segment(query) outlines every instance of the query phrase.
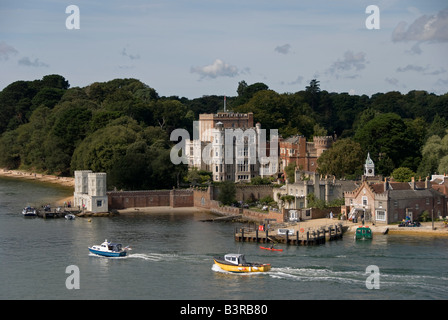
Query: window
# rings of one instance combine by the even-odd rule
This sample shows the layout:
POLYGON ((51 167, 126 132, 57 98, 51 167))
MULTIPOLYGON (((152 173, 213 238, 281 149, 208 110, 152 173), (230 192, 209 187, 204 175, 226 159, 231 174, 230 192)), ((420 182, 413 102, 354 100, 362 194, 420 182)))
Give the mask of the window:
POLYGON ((102 200, 97 200, 97 207, 102 207, 102 200))
POLYGON ((376 213, 376 220, 382 221, 386 221, 386 212, 383 210, 377 210, 376 213))
POLYGON ((362 196, 362 204, 363 206, 367 206, 368 205, 368 201, 366 196, 362 196))

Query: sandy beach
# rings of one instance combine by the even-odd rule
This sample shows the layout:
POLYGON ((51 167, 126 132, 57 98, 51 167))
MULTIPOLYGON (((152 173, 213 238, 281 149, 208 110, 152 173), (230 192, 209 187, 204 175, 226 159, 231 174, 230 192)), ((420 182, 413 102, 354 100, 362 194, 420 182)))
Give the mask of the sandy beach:
POLYGON ((37 173, 18 170, 14 170, 0 169, 0 176, 16 178, 20 179, 33 180, 43 182, 53 183, 61 185, 61 186, 74 187, 74 178, 70 177, 60 177, 52 175, 48 175, 37 173))

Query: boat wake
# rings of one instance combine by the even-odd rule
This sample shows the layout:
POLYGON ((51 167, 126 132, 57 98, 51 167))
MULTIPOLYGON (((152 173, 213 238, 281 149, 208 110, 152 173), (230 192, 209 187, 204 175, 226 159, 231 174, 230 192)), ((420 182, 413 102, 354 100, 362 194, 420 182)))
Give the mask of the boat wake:
POLYGON ((128 258, 137 259, 142 259, 144 260, 157 262, 162 261, 174 261, 179 259, 179 256, 176 254, 153 253, 146 253, 148 254, 142 253, 138 253, 136 254, 130 254, 129 253, 128 258))
POLYGON ((352 271, 337 271, 331 270, 327 268, 295 268, 285 267, 283 268, 272 268, 268 274, 273 278, 289 280, 296 281, 321 281, 325 282, 346 283, 365 283, 366 274, 362 272, 352 271))
MULTIPOLYGON (((273 268, 267 274, 273 278, 282 280, 306 282, 321 282, 337 284, 347 284, 351 286, 357 286, 364 287, 368 274, 362 271, 356 270, 334 270, 326 267, 306 268, 293 268, 289 267, 277 268, 273 268)), ((448 290, 445 284, 448 278, 444 277, 428 275, 396 274, 398 273, 381 273, 380 278, 381 288, 388 288, 394 290, 397 288, 407 288, 410 290, 417 288, 428 290, 428 292, 438 292, 442 294, 448 293, 448 290)))

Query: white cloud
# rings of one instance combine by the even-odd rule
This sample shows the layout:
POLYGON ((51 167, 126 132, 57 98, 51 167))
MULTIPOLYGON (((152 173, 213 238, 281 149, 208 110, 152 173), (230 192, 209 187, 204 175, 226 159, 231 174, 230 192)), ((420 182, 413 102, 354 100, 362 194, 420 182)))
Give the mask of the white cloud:
POLYGON ((291 45, 289 44, 285 44, 281 46, 277 46, 274 50, 275 51, 282 54, 288 54, 291 48, 291 45))
POLYGON ((233 65, 230 65, 219 59, 216 59, 211 65, 207 65, 202 67, 191 67, 190 73, 198 73, 201 77, 201 79, 208 77, 212 78, 223 77, 234 77, 238 75, 239 71, 237 67, 233 65))
POLYGON ((424 15, 418 18, 406 29, 407 23, 403 21, 399 23, 392 33, 392 42, 411 41, 431 41, 444 42, 448 41, 448 8, 440 11, 435 15, 424 15))
MULTIPOLYGON (((343 59, 339 59, 332 64, 326 73, 333 75, 339 78, 339 74, 344 72, 359 71, 365 68, 368 62, 366 59, 366 53, 362 52, 355 53, 349 50, 344 53, 343 59)), ((358 76, 357 74, 353 75, 349 75, 345 74, 344 78, 355 78, 358 76)))
POLYGON ((411 71, 422 72, 428 69, 427 67, 423 67, 415 65, 414 65, 409 64, 404 67, 399 67, 395 70, 398 72, 404 72, 411 71))
POLYGON ((8 60, 11 55, 15 55, 19 52, 14 48, 3 41, 1 42, 0 43, 0 60, 8 60))
POLYGON ((18 64, 23 66, 38 67, 49 67, 49 65, 43 62, 39 61, 40 60, 36 58, 34 61, 32 61, 27 57, 22 57, 18 62, 18 64))
POLYGON ((138 54, 131 54, 127 53, 126 48, 123 48, 121 55, 127 57, 131 60, 135 60, 140 59, 140 55, 138 54))

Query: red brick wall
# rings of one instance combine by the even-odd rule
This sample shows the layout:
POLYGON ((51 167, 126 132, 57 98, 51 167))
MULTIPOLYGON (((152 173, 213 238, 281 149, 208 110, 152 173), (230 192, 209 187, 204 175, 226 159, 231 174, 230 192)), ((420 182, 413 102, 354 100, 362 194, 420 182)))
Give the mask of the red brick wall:
POLYGON ((136 207, 153 207, 160 206, 183 207, 193 207, 193 192, 190 190, 148 190, 144 191, 133 191, 107 192, 109 209, 122 209, 136 207))

